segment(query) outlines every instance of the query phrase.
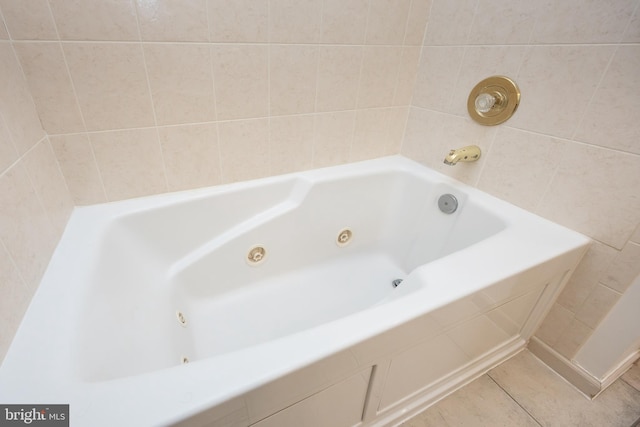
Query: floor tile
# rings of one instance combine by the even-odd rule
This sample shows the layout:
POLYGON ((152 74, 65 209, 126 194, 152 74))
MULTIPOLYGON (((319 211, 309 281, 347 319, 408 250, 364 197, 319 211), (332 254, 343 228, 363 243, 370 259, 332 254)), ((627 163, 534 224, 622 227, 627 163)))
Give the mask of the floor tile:
POLYGON ((585 396, 527 351, 523 352, 490 371, 489 376, 543 426, 548 427, 558 426, 563 427, 575 426, 584 427, 592 426, 627 427, 633 424, 640 415, 640 392, 623 381, 617 381, 592 401, 585 396))
POLYGON ((419 414, 413 418, 401 424, 397 427, 451 427, 444 418, 442 414, 434 407, 432 407, 427 410, 419 414))
POLYGON ((640 366, 638 360, 622 377, 623 380, 640 392, 640 366))
POLYGON ((514 426, 531 427, 539 427, 537 423, 488 376, 484 375, 412 419, 401 425, 405 427, 438 427, 442 426, 453 427, 465 426, 482 427, 514 426))

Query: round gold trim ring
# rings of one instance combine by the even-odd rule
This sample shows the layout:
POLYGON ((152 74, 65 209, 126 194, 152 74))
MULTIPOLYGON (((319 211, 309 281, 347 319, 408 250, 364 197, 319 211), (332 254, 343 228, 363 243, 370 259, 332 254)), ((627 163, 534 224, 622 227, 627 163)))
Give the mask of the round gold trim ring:
POLYGON ((516 83, 509 78, 504 76, 491 76, 478 83, 472 90, 468 98, 467 107, 470 117, 480 124, 490 126, 502 123, 509 119, 515 112, 520 102, 520 91, 516 83), (481 112, 476 109, 475 102, 476 98, 483 93, 489 94, 495 97, 496 101, 492 108, 487 112, 481 112))

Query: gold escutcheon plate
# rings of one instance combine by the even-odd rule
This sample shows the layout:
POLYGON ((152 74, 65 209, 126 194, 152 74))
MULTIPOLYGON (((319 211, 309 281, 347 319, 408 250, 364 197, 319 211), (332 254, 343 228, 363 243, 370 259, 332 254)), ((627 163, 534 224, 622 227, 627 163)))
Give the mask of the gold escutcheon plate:
POLYGON ((468 98, 467 107, 470 117, 480 124, 489 126, 503 123, 511 117, 515 112, 520 102, 520 91, 516 83, 509 78, 504 76, 492 76, 481 81, 473 88, 468 98), (475 101, 478 96, 483 93, 487 93, 495 96, 498 100, 488 112, 483 112, 476 110, 475 101))

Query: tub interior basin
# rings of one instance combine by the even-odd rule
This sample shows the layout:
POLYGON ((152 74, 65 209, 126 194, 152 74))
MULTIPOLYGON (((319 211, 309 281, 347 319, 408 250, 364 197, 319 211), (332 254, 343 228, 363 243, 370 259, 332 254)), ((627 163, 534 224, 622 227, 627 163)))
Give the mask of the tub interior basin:
POLYGON ((86 208, 76 213, 89 219, 105 218, 90 265, 87 269, 77 351, 83 379, 101 381, 175 366, 182 361, 196 361, 239 350, 310 329, 374 307, 390 299, 404 284, 394 287, 394 280, 406 280, 418 267, 439 261, 502 233, 510 220, 469 195, 462 187, 411 170, 378 168, 365 174, 357 170, 331 174, 315 171, 192 193, 176 201, 162 196, 86 208), (438 206, 438 198, 447 193, 457 198, 458 208, 451 214, 443 213, 438 206), (251 250, 257 247, 262 251, 258 262, 249 261, 251 250))

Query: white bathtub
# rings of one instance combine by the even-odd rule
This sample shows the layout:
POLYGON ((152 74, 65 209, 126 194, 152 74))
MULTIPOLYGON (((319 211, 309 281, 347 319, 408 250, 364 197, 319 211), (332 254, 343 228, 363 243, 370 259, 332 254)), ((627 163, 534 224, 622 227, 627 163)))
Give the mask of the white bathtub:
POLYGON ((589 244, 586 238, 398 156, 372 161, 249 182, 81 208, 75 210, 0 370, 0 403, 70 403, 71 426, 151 426, 172 424, 226 426, 321 426, 394 425, 523 349, 589 244), (442 194, 453 194, 460 205, 453 214, 444 214, 437 206, 442 194), (247 254, 258 244, 267 252, 258 264, 249 263, 247 254), (347 244, 338 244, 337 238, 345 228, 352 232, 347 244), (391 284, 396 278, 404 281, 396 288, 391 284))

